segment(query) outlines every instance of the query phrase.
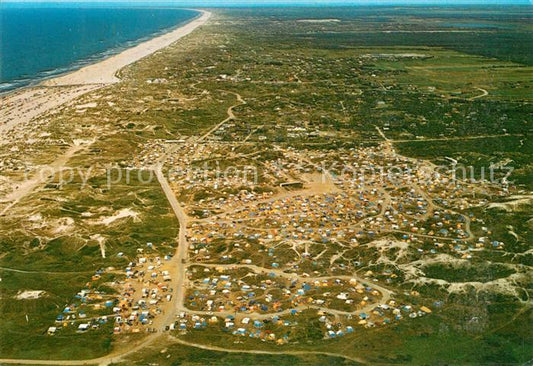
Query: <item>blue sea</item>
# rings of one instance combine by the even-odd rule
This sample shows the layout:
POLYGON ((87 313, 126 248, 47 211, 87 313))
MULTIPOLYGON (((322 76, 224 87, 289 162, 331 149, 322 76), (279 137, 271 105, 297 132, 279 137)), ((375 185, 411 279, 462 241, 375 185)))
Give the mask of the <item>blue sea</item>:
POLYGON ((23 86, 35 83, 43 79, 73 70, 108 56, 188 22, 200 14, 197 11, 171 8, 121 8, 117 7, 101 8, 31 7, 26 6, 14 7, 7 7, 0 5, 0 93, 23 86))

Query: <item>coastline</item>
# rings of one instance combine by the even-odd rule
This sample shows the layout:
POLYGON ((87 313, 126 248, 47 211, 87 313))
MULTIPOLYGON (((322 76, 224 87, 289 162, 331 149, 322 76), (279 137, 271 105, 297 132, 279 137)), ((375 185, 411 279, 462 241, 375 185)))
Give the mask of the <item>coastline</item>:
POLYGON ((59 67, 55 69, 47 70, 39 72, 33 76, 21 79, 17 79, 0 83, 0 97, 6 95, 13 94, 19 91, 36 87, 46 82, 66 75, 77 71, 87 66, 98 63, 113 56, 121 53, 128 49, 132 48, 145 42, 171 32, 188 24, 202 15, 202 11, 195 9, 186 9, 197 12, 195 16, 170 27, 165 28, 148 35, 135 40, 130 40, 123 44, 117 46, 75 61, 69 65, 59 67))
POLYGON ((193 31, 198 27, 204 24, 210 17, 212 13, 202 10, 197 10, 200 14, 185 24, 164 34, 155 37, 98 62, 90 64, 70 73, 46 80, 40 83, 41 86, 57 86, 76 85, 99 84, 108 84, 115 83, 121 80, 115 75, 120 69, 141 59, 157 51, 170 45, 193 31))
POLYGON ((17 126, 26 124, 35 118, 43 114, 75 99, 86 93, 120 81, 117 74, 121 69, 170 45, 189 34, 202 25, 206 23, 211 16, 211 12, 195 9, 199 14, 186 23, 163 34, 140 43, 119 53, 85 66, 79 69, 41 82, 37 84, 15 89, 4 94, 0 95, 0 103, 4 106, 0 112, 0 133, 4 136, 0 141, 0 145, 6 142, 15 131, 11 131, 17 126))

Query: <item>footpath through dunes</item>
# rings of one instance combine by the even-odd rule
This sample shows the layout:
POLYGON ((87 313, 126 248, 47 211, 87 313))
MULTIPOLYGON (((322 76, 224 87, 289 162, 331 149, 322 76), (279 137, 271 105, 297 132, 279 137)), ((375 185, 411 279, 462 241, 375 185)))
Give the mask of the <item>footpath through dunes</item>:
POLYGON ((39 169, 32 177, 28 177, 25 181, 17 185, 15 189, 8 195, 0 198, 0 217, 6 215, 8 211, 22 199, 31 193, 40 186, 44 184, 50 174, 54 174, 59 173, 62 167, 64 167, 72 156, 81 151, 88 149, 94 141, 85 141, 84 143, 76 144, 72 146, 62 155, 52 163, 39 169))

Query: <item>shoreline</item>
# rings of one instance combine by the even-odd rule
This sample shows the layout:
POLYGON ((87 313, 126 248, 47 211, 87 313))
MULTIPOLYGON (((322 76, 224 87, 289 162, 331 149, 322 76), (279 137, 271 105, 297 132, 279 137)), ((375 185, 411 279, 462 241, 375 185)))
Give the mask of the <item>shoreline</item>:
POLYGON ((162 29, 152 34, 136 40, 129 41, 124 44, 101 52, 76 61, 70 65, 57 68, 58 69, 40 72, 34 77, 28 78, 26 82, 19 80, 15 80, 5 83, 15 86, 0 89, 0 98, 12 95, 25 90, 43 86, 50 86, 45 84, 54 80, 76 72, 91 65, 95 65, 112 57, 117 56, 128 50, 136 47, 160 37, 176 31, 197 20, 202 17, 205 13, 210 13, 203 10, 197 9, 183 8, 183 10, 190 10, 198 13, 193 17, 176 25, 162 29))
POLYGON ((116 83, 122 80, 116 75, 120 70, 176 42, 207 22, 211 15, 208 11, 192 9, 198 11, 198 15, 187 22, 165 33, 154 37, 94 63, 86 65, 81 68, 32 85, 25 86, 0 94, 0 102, 4 107, 0 112, 0 133, 5 137, 0 140, 0 146, 7 141, 7 135, 17 126, 26 124, 43 114, 75 99, 88 92, 116 83))
POLYGON ((83 67, 75 71, 46 80, 35 86, 59 86, 97 84, 111 84, 121 81, 115 74, 123 68, 159 50, 169 46, 183 37, 189 34, 197 28, 205 23, 210 17, 212 13, 202 10, 197 10, 199 14, 186 23, 163 34, 140 43, 119 53, 83 67))

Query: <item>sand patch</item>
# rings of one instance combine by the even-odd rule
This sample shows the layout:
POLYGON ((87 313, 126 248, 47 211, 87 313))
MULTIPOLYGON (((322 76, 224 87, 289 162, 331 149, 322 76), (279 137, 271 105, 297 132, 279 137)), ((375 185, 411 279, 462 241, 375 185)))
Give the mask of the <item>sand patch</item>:
POLYGON ((53 231, 54 234, 59 234, 72 230, 74 227, 74 221, 73 219, 69 217, 65 217, 58 220, 57 220, 55 229, 53 231))
POLYGON ((379 54, 365 54, 360 57, 364 58, 381 59, 387 60, 402 59, 422 59, 431 58, 431 55, 412 53, 399 53, 397 54, 381 53, 379 54))
POLYGON ((103 258, 105 259, 106 258, 106 254, 105 239, 102 235, 98 234, 96 234, 89 237, 91 238, 89 239, 97 241, 99 245, 102 257, 103 258))
POLYGON ((95 102, 90 102, 90 103, 79 105, 78 105, 74 108, 79 109, 95 108, 99 105, 95 102))
POLYGON ((524 282, 528 280, 528 275, 521 273, 516 273, 505 278, 501 278, 487 282, 478 282, 474 281, 470 282, 450 283, 447 289, 448 293, 465 293, 471 288, 475 289, 476 293, 481 292, 489 292, 512 296, 520 299, 519 285, 518 287, 516 282, 524 282))
POLYGON ((79 146, 88 145, 93 143, 95 142, 94 138, 93 140, 79 139, 74 139, 73 142, 74 146, 79 146))
POLYGON ((41 290, 26 290, 24 291, 19 291, 15 297, 15 299, 19 300, 36 299, 37 299, 41 297, 45 294, 45 291, 41 290))
POLYGON ((28 216, 28 221, 33 222, 43 221, 42 220, 42 215, 39 213, 32 215, 29 217, 28 216))
POLYGON ((305 183, 304 187, 308 191, 312 193, 318 194, 339 192, 339 189, 336 187, 332 178, 329 174, 313 173, 305 173, 307 174, 302 174, 302 178, 305 183))
POLYGON ((378 263, 396 263, 400 259, 405 256, 408 252, 409 246, 409 242, 387 239, 382 239, 371 242, 367 244, 368 247, 377 249, 380 253, 380 258, 378 259, 378 263), (387 252, 393 249, 398 249, 398 252, 396 254, 396 258, 392 259, 387 255, 387 252))
POLYGON ((339 19, 333 18, 329 18, 331 19, 301 19, 297 20, 297 22, 306 23, 337 23, 342 21, 339 19))
POLYGON ((533 195, 519 195, 517 196, 512 196, 505 202, 499 202, 491 203, 486 207, 489 209, 499 209, 503 210, 507 212, 514 212, 522 209, 526 209, 526 206, 530 206, 533 205, 533 195))
POLYGON ((122 209, 114 214, 113 216, 109 216, 105 218, 101 219, 97 222, 99 224, 108 225, 113 223, 118 220, 131 217, 136 221, 138 220, 139 213, 134 211, 130 209, 122 209))

